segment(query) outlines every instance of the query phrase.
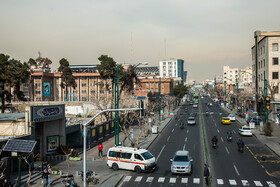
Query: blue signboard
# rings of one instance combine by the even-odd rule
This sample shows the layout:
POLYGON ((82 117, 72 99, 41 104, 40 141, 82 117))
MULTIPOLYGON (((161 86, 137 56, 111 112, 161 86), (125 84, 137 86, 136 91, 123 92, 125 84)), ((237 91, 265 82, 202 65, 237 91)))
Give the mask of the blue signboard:
POLYGON ((50 97, 50 83, 44 83, 44 90, 43 91, 44 97, 50 97))
POLYGON ((32 120, 35 121, 46 121, 58 119, 65 118, 65 105, 51 105, 49 106, 33 106, 32 109, 32 120))

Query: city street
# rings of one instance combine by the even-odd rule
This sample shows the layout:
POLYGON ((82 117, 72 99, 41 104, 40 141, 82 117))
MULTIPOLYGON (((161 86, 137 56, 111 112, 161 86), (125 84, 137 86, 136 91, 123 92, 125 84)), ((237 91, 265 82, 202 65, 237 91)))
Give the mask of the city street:
POLYGON ((242 137, 245 144, 245 149, 243 153, 238 152, 236 142, 241 136, 237 133, 240 125, 237 121, 231 123, 231 125, 221 125, 221 118, 229 114, 220 107, 216 106, 214 102, 210 98, 206 97, 200 100, 198 109, 185 103, 176 114, 185 124, 185 129, 180 129, 179 124, 179 120, 173 119, 148 149, 157 158, 158 169, 152 173, 144 173, 138 174, 132 171, 124 177, 118 186, 168 186, 172 185, 177 186, 201 186, 205 185, 203 174, 203 168, 204 160, 208 159, 211 175, 212 186, 279 186, 279 165, 274 163, 279 163, 280 159, 253 136, 251 137, 242 137), (171 164, 170 160, 177 150, 188 150, 193 160, 193 171, 191 175, 172 175, 170 169, 171 164), (196 118, 196 125, 192 126, 187 126, 187 118, 192 114, 197 113, 196 118), (211 139, 215 134, 218 138, 218 145, 217 149, 212 149, 211 139), (226 132, 231 129, 233 133, 233 141, 227 143, 226 132), (203 146, 203 128, 205 128, 206 150, 203 146), (210 107, 204 104, 211 102, 214 104, 210 107), (204 112, 209 111, 211 115, 206 116, 204 112), (202 156, 205 152, 206 157, 202 156))

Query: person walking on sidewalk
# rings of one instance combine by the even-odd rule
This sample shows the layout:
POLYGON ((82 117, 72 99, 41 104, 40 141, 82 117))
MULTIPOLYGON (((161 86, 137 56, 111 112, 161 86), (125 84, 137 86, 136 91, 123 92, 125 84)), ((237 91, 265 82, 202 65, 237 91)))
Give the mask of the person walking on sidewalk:
POLYGON ((50 178, 49 167, 48 169, 49 165, 46 167, 44 168, 42 176, 42 184, 44 184, 44 187, 47 187, 51 185, 50 182, 50 178))
POLYGON ((204 174, 205 182, 207 187, 209 186, 209 174, 210 176, 209 167, 208 169, 207 164, 204 164, 204 174))
POLYGON ((101 141, 98 146, 99 156, 100 157, 104 156, 103 155, 103 146, 101 141))

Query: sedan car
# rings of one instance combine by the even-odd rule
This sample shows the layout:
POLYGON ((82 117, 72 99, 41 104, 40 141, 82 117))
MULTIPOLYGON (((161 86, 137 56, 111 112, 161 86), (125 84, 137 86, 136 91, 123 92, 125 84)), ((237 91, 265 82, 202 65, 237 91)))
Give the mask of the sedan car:
POLYGON ((193 108, 197 108, 198 106, 199 105, 195 104, 194 103, 193 108))
POLYGON ((228 117, 229 117, 231 121, 235 121, 236 120, 234 114, 229 114, 228 117))
POLYGON ((189 117, 187 121, 187 124, 190 125, 195 125, 196 124, 195 117, 189 117))
POLYGON ((209 105, 210 107, 214 105, 212 103, 208 103, 208 107, 209 105))
POLYGON ((248 127, 250 126, 243 126, 239 128, 239 134, 243 136, 252 136, 252 132, 250 128, 248 127))
POLYGON ((231 121, 229 117, 223 117, 221 121, 222 124, 225 125, 230 125, 231 123, 231 121))
POLYGON ((192 170, 192 160, 189 155, 189 152, 184 150, 178 150, 175 154, 172 160, 171 158, 170 161, 172 162, 171 167, 171 173, 174 174, 191 174, 192 170))

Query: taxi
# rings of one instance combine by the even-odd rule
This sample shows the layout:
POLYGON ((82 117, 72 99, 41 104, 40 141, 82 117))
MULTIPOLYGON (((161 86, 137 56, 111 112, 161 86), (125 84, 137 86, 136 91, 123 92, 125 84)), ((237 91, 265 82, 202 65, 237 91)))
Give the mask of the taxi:
POLYGON ((230 125, 231 123, 231 121, 229 117, 223 117, 221 121, 222 124, 225 125, 230 125))

